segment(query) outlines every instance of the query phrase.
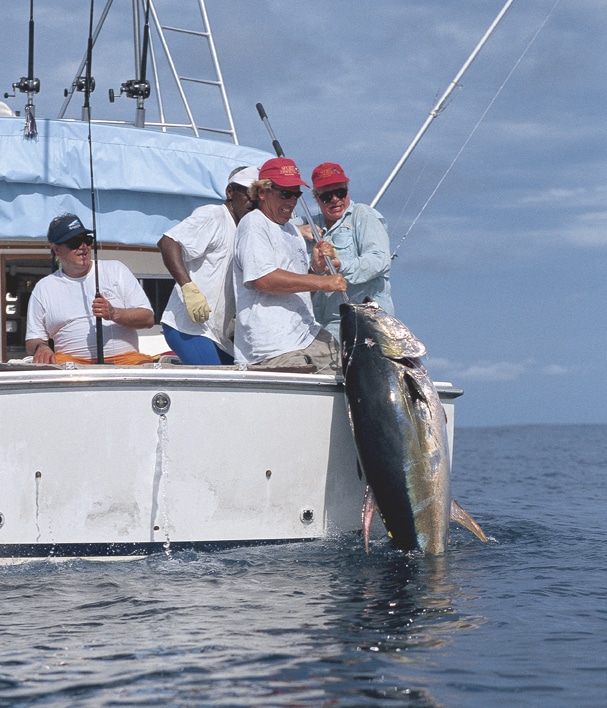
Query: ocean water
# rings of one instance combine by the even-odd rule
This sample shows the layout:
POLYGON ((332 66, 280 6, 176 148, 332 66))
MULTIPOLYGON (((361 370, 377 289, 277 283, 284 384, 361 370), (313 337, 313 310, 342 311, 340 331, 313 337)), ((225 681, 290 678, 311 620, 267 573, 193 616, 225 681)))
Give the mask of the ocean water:
POLYGON ((607 607, 606 530, 607 425, 506 427, 456 430, 453 495, 483 526, 491 541, 485 546, 463 529, 453 527, 449 552, 441 557, 402 554, 385 539, 374 540, 367 556, 360 537, 341 537, 322 542, 238 549, 211 554, 169 554, 131 562, 40 562, 0 568, 1 625, 0 664, 0 706, 479 706, 607 706, 607 607))

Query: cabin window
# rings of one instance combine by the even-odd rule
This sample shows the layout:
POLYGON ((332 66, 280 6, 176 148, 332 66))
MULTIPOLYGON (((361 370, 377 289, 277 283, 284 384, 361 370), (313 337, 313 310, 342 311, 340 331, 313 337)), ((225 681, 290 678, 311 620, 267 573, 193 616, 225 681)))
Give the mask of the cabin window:
POLYGON ((167 304, 170 295, 175 283, 173 279, 165 278, 140 278, 139 281, 147 296, 154 311, 154 320, 155 324, 159 324, 163 312, 167 304))

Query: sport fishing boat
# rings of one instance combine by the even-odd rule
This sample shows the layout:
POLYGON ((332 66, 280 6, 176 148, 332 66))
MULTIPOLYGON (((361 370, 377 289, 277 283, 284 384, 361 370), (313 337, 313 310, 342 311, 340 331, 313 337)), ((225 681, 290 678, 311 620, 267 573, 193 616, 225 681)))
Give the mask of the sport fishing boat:
MULTIPOLYGON (((66 90, 57 118, 37 117, 35 100, 41 87, 34 70, 34 4, 30 0, 28 72, 4 99, 26 97, 25 113, 0 103, 0 327, 2 334, 0 376, 0 562, 50 558, 135 558, 156 552, 307 540, 360 530, 365 483, 359 471, 340 377, 298 371, 248 370, 244 367, 201 367, 181 365, 169 352, 159 329, 140 333, 141 350, 157 356, 155 363, 128 367, 109 365, 34 365, 24 354, 25 326, 28 298, 36 282, 50 272, 51 260, 45 232, 52 217, 64 212, 76 212, 86 224, 96 223, 99 258, 120 259, 142 283, 159 319, 173 284, 155 246, 160 235, 203 203, 222 203, 228 174, 239 165, 261 165, 271 154, 239 144, 222 78, 204 0, 176 5, 158 0, 133 0, 133 31, 137 78, 123 81, 118 97, 111 91, 107 105, 118 112, 134 108, 135 119, 98 118, 91 108, 91 55, 96 57, 113 0, 107 0, 94 24, 91 5, 89 40, 81 64, 66 90), (210 77, 185 77, 178 71, 170 39, 185 37, 197 41, 210 77), (204 128, 194 120, 192 90, 210 91, 220 105, 211 117, 222 116, 227 125, 204 128), (71 116, 77 96, 85 97, 80 117, 71 116), (169 17, 182 21, 182 29, 165 24, 169 17), (147 101, 155 102, 155 110, 146 115, 147 101)), ((454 401, 462 392, 447 382, 436 384, 447 417, 450 448, 453 440, 454 401)))

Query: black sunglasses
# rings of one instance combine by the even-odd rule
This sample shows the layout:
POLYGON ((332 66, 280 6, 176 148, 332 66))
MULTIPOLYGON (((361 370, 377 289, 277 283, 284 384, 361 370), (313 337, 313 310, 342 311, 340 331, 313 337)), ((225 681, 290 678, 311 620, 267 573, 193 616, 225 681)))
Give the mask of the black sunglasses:
POLYGON ((236 191, 248 197, 248 188, 242 185, 237 184, 235 183, 231 183, 230 185, 233 191, 236 191))
POLYGON ((323 203, 327 204, 332 201, 333 196, 336 196, 340 200, 344 199, 348 193, 348 188, 338 188, 333 190, 327 191, 317 195, 318 197, 323 203))
POLYGON ((64 242, 63 245, 67 246, 71 250, 77 250, 83 243, 89 247, 93 245, 94 240, 93 236, 87 234, 73 237, 64 242))
POLYGON ((284 189, 277 187, 272 186, 271 189, 278 192, 281 199, 286 200, 290 199, 294 197, 298 199, 298 198, 302 196, 302 191, 298 190, 297 191, 284 189))

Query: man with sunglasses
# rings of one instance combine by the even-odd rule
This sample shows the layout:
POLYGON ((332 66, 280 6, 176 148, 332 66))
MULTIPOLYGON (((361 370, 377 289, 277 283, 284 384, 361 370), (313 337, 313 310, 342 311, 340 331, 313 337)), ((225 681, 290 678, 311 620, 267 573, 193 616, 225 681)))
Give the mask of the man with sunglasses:
POLYGON ((136 278, 126 266, 119 261, 102 260, 97 263, 100 296, 96 297, 96 277, 91 255, 93 236, 76 215, 67 213, 55 218, 49 226, 48 237, 54 257, 59 263, 59 268, 36 284, 29 300, 27 316, 26 353, 33 356, 34 363, 64 363, 68 361, 85 364, 95 363, 97 359, 96 319, 102 318, 103 348, 104 362, 124 365, 150 362, 152 358, 139 352, 137 329, 151 328, 154 323, 153 311, 148 299, 136 278), (49 343, 53 339, 54 349, 49 343))
MULTIPOLYGON (((340 165, 336 163, 325 162, 317 166, 312 173, 313 194, 321 213, 315 218, 315 223, 322 229, 323 237, 335 247, 341 265, 340 272, 348 282, 347 295, 350 302, 359 303, 368 297, 377 302, 388 314, 394 314, 389 281, 390 259, 390 245, 385 220, 379 213, 368 205, 351 202, 349 192, 349 179, 340 165)), ((344 299, 337 293, 317 292, 313 299, 315 318, 339 340, 340 315, 339 308, 344 299)))
POLYGON ((344 292, 347 286, 344 278, 337 273, 326 276, 311 273, 310 267, 319 272, 324 267, 325 257, 334 255, 331 245, 321 240, 313 246, 311 262, 303 236, 290 220, 303 186, 308 186, 301 178, 299 170, 292 160, 280 157, 268 160, 260 169, 259 178, 250 188, 251 197, 258 202, 258 207, 242 218, 237 230, 234 261, 234 280, 237 310, 235 334, 235 358, 237 362, 261 365, 265 367, 288 367, 312 364, 318 371, 333 373, 339 370, 339 348, 334 338, 315 320, 310 293, 319 290, 338 293, 344 292))
POLYGON ((196 365, 233 365, 233 344, 231 336, 235 314, 235 302, 232 279, 232 265, 236 227, 240 219, 253 208, 247 189, 258 176, 258 167, 237 167, 230 173, 225 191, 226 199, 223 204, 205 205, 194 210, 190 216, 166 232, 158 242, 164 263, 176 283, 161 319, 164 337, 172 351, 176 353, 183 364, 196 365))

